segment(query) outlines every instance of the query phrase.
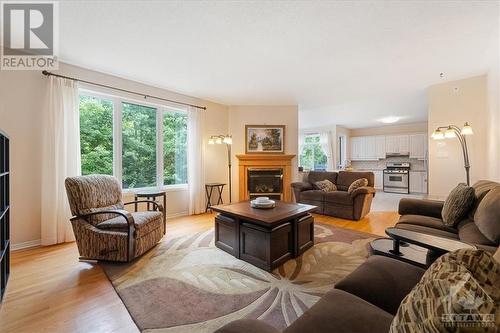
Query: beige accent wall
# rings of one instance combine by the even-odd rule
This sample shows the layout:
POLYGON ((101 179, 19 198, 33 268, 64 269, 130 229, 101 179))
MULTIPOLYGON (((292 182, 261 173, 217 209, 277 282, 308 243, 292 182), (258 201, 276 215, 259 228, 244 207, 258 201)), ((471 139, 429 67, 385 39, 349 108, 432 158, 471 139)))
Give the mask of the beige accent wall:
POLYGON ((427 132, 427 128, 428 126, 427 122, 420 122, 416 123, 382 126, 378 127, 357 129, 350 129, 350 136, 354 137, 357 136, 387 135, 392 135, 414 133, 418 133, 427 132))
MULTIPOLYGON (((12 216, 11 239, 14 246, 28 242, 35 244, 40 238, 40 203, 43 192, 41 188, 41 175, 40 168, 42 157, 41 153, 42 143, 42 130, 40 126, 44 110, 45 97, 47 92, 48 81, 39 71, 0 71, 0 128, 8 133, 12 141, 11 166, 12 170, 11 187, 11 196, 12 216)), ((119 87, 165 98, 207 106, 204 139, 214 132, 228 133, 228 110, 226 106, 169 91, 102 73, 66 64, 60 64, 59 73, 105 84, 119 87)), ((227 170, 220 166, 220 160, 226 156, 219 148, 205 145, 205 178, 207 182, 227 180, 227 170)), ((167 215, 181 215, 187 213, 187 189, 171 191, 167 193, 167 215)), ((133 194, 126 194, 125 200, 131 198, 133 194)))
MULTIPOLYGON (((238 197, 239 182, 238 177, 238 161, 235 155, 245 153, 245 125, 285 125, 285 152, 288 154, 297 154, 298 146, 298 106, 229 106, 229 133, 233 135, 232 158, 232 178, 233 182, 232 195, 233 201, 237 201, 238 197)), ((292 182, 298 180, 297 161, 297 156, 292 161, 292 182)), ((224 168, 226 160, 219 160, 219 167, 224 168)))
MULTIPOLYGON (((438 126, 445 126, 451 124, 461 127, 466 121, 470 122, 475 134, 467 137, 471 170, 471 183, 481 179, 488 178, 488 148, 489 144, 488 125, 489 121, 487 75, 482 75, 461 80, 439 84, 430 87, 428 91, 429 99, 428 132, 432 133, 438 126)), ((442 140, 429 140, 429 194, 439 196, 448 194, 450 190, 460 182, 466 182, 462 150, 457 138, 442 140)))

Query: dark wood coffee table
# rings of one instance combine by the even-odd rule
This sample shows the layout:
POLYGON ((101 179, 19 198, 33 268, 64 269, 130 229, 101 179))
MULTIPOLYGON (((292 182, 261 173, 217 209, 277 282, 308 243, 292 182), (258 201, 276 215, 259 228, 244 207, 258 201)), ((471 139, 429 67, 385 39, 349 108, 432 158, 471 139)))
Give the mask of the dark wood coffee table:
POLYGON ((271 209, 261 209, 251 208, 249 200, 236 203, 214 206, 213 210, 219 213, 215 219, 215 245, 219 248, 238 258, 265 270, 271 271, 290 259, 298 256, 314 245, 314 218, 308 213, 318 207, 312 205, 289 203, 276 200, 276 207, 271 209))
POLYGON ((475 249, 474 245, 462 242, 462 241, 435 236, 409 230, 394 227, 386 229, 386 233, 390 238, 380 238, 372 241, 371 246, 373 253, 387 256, 425 268, 429 266, 439 257, 445 253, 464 248, 475 249))

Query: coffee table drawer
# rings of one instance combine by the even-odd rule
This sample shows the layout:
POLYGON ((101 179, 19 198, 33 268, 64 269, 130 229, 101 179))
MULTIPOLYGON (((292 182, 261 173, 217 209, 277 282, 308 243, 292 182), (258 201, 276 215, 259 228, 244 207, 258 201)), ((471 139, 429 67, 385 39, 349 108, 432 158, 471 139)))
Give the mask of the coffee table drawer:
POLYGON ((285 223, 273 229, 268 229, 262 228, 253 224, 243 223, 240 227, 240 259, 249 262, 256 266, 264 269, 270 271, 277 267, 286 261, 293 257, 293 232, 291 223, 285 223))
POLYGON ((298 256, 314 245, 314 220, 312 216, 308 214, 308 215, 302 217, 298 219, 297 224, 296 242, 297 242, 295 247, 296 251, 295 256, 298 256))
POLYGON ((215 245, 219 248, 239 258, 238 239, 238 225, 236 220, 232 218, 225 216, 219 214, 215 219, 215 245))

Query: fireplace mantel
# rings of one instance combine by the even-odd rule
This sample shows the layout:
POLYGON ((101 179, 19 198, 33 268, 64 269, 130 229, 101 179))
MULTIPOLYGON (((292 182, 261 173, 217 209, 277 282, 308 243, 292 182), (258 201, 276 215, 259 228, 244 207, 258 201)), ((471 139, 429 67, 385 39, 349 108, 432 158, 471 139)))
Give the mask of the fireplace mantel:
POLYGON ((291 173, 292 159, 297 155, 283 154, 241 154, 236 156, 239 162, 239 200, 249 200, 247 184, 248 186, 248 179, 247 177, 249 168, 254 168, 258 167, 263 169, 267 168, 274 169, 278 167, 283 169, 283 201, 292 201, 291 188, 291 173))

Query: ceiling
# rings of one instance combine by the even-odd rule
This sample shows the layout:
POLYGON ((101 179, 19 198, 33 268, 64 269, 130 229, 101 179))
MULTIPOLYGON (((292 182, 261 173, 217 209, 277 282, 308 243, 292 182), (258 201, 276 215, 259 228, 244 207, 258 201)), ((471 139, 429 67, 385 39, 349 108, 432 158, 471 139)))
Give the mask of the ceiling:
POLYGON ((203 1, 67 1, 60 4, 60 60, 228 105, 280 105, 299 104, 299 127, 306 128, 335 124, 356 128, 381 125, 379 118, 398 115, 402 124, 427 120, 426 88, 432 84, 484 73, 498 60, 498 40, 499 4, 495 1, 329 1, 274 1, 203 1))

